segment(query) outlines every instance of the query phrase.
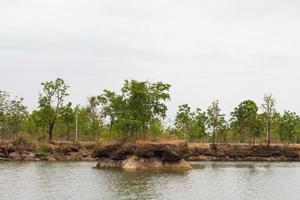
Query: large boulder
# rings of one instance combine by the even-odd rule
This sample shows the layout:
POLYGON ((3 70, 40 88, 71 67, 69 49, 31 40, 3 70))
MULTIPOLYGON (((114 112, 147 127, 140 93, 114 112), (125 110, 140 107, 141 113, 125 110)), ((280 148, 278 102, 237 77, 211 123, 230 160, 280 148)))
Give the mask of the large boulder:
POLYGON ((98 161, 97 166, 99 168, 119 168, 127 170, 188 170, 192 169, 192 168, 189 163, 188 163, 182 159, 179 160, 175 162, 169 162, 163 161, 159 158, 155 157, 149 158, 144 158, 133 156, 131 156, 124 160, 114 160, 107 158, 102 158, 98 161))
POLYGON ((92 154, 92 158, 109 158, 115 160, 123 160, 130 156, 136 156, 142 158, 149 158, 156 157, 161 159, 164 161, 177 161, 183 158, 184 154, 188 151, 187 145, 183 142, 171 143, 159 143, 143 142, 138 143, 127 144, 123 143, 117 143, 113 144, 103 145, 95 149, 92 154))
POLYGON ((192 167, 182 159, 188 151, 186 143, 180 142, 159 143, 153 142, 139 142, 137 143, 118 143, 103 145, 95 149, 92 155, 93 158, 97 158, 99 161, 97 167, 117 167, 127 169, 165 169, 169 168, 180 169, 189 169, 192 167))
POLYGON ((19 152, 13 152, 9 154, 8 157, 9 159, 14 160, 21 160, 21 156, 19 152))

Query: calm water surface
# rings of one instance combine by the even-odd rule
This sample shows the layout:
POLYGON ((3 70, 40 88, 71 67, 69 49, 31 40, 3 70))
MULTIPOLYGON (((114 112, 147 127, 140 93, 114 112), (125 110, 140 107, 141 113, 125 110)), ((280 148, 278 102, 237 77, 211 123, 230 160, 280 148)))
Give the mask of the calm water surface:
POLYGON ((0 200, 58 200, 62 199, 66 200, 70 199, 79 200, 99 200, 124 199, 133 200, 170 199, 190 200, 188 199, 222 200, 226 199, 231 200, 298 200, 300 199, 300 163, 258 163, 244 162, 240 163, 222 162, 211 162, 196 164, 196 169, 188 172, 151 172, 147 171, 129 172, 118 170, 104 170, 94 168, 95 163, 75 162, 55 162, 51 163, 33 162, 24 163, 14 162, 0 162, 0 200))

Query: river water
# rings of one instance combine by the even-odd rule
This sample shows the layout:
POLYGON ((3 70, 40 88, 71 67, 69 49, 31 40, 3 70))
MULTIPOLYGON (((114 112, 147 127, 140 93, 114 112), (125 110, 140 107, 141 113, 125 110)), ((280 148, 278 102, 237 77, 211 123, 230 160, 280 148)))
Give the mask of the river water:
POLYGON ((129 200, 173 199, 184 200, 194 199, 207 200, 222 200, 226 199, 231 200, 300 200, 300 163, 264 163, 242 162, 237 163, 227 162, 216 162, 194 163, 195 169, 188 172, 165 172, 106 170, 94 168, 97 163, 89 162, 0 162, 0 200, 94 200, 109 200, 113 199, 120 200, 124 199, 129 200))

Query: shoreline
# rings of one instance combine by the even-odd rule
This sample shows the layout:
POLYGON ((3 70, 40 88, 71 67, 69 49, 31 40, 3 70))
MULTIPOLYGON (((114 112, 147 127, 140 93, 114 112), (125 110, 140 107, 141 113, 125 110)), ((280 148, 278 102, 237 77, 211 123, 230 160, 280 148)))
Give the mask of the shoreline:
POLYGON ((268 148, 265 146, 261 146, 257 145, 253 148, 245 144, 239 144, 235 145, 231 144, 218 144, 216 150, 212 148, 210 144, 177 142, 138 142, 134 144, 130 143, 121 143, 105 144, 98 146, 90 144, 85 145, 81 144, 61 143, 44 143, 39 147, 23 141, 8 141, 0 140, 0 161, 81 161, 96 162, 102 160, 121 161, 133 156, 144 159, 155 158, 170 162, 182 160, 187 161, 195 161, 202 162, 206 161, 231 162, 247 161, 256 162, 300 162, 300 145, 280 145, 276 144, 272 145, 268 148))

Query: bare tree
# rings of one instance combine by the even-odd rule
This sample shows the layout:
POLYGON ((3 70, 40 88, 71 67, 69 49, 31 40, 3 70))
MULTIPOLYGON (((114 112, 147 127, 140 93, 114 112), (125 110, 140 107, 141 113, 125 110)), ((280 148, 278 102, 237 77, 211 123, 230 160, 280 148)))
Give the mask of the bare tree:
POLYGON ((265 115, 266 133, 266 137, 267 145, 269 148, 271 141, 271 135, 272 119, 275 112, 275 100, 272 95, 273 94, 265 94, 264 99, 263 98, 264 102, 262 105, 262 108, 265 115))

